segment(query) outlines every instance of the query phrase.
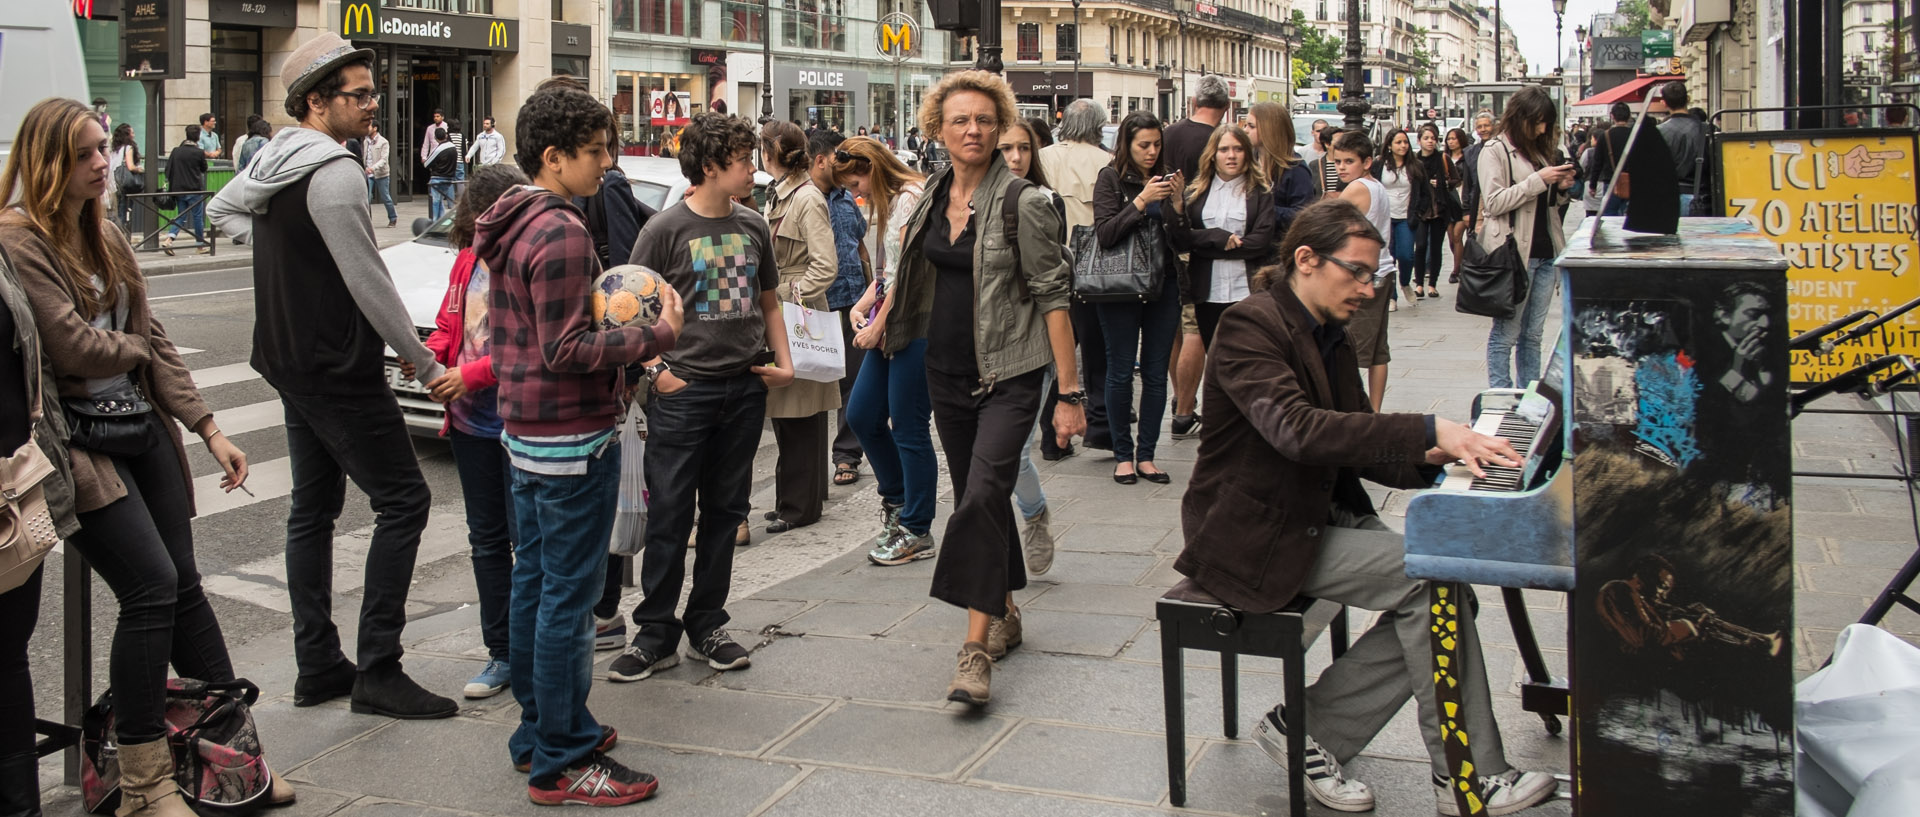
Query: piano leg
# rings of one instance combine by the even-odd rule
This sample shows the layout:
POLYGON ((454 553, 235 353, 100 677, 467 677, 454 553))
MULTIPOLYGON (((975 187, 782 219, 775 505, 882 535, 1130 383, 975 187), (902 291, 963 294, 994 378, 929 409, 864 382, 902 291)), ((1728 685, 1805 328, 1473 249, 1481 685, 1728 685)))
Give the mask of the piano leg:
MULTIPOLYGON (((1502 588, 1503 601, 1521 658, 1530 679, 1522 693, 1530 692, 1535 688, 1553 689, 1558 686, 1546 667, 1530 622, 1521 590, 1516 588, 1502 588)), ((1563 727, 1558 716, 1567 714, 1567 703, 1562 688, 1558 706, 1536 708, 1532 705, 1525 708, 1539 714, 1549 735, 1559 735, 1563 727)), ((1531 703, 1532 695, 1523 694, 1523 704, 1531 703)))
POLYGON ((1220 653, 1222 688, 1223 732, 1227 739, 1237 739, 1238 710, 1237 673, 1237 654, 1224 648, 1220 653))

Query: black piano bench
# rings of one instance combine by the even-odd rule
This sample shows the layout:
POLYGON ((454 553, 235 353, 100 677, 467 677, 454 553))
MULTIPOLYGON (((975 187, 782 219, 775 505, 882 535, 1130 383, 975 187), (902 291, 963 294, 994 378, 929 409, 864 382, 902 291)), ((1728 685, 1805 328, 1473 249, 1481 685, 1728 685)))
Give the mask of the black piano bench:
POLYGON ((1161 638, 1170 801, 1174 807, 1186 805, 1184 682, 1183 649, 1209 650, 1220 654, 1224 736, 1237 739, 1238 703, 1237 658, 1240 654, 1282 659, 1285 678, 1284 702, 1293 720, 1288 731, 1288 767, 1290 815, 1306 815, 1303 759, 1305 748, 1305 653, 1322 629, 1332 630, 1332 653, 1337 659, 1348 647, 1347 608, 1301 596, 1280 610, 1262 614, 1248 613, 1225 604, 1188 579, 1181 582, 1155 603, 1161 638))

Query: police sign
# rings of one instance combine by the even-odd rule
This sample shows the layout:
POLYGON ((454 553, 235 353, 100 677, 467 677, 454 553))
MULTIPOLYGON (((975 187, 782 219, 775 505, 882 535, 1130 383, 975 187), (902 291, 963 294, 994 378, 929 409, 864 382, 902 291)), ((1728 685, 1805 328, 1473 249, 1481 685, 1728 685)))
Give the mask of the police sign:
POLYGON ((382 8, 378 0, 347 0, 341 6, 340 33, 349 40, 422 45, 484 51, 511 52, 518 50, 520 27, 519 20, 464 14, 448 14, 400 8, 382 8))
POLYGON ((903 13, 890 13, 881 18, 875 30, 875 44, 877 53, 895 63, 904 62, 920 55, 921 25, 914 17, 903 13))

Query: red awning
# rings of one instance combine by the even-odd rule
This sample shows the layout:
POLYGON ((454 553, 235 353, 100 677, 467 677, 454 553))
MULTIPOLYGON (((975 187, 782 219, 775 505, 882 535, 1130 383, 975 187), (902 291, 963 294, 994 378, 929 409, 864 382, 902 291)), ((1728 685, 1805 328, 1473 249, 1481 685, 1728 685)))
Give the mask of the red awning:
POLYGON ((1658 76, 1641 76, 1599 93, 1573 103, 1571 114, 1576 116, 1585 115, 1604 115, 1607 107, 1618 101, 1639 102, 1643 100, 1648 89, 1654 86, 1674 81, 1685 82, 1685 75, 1660 75, 1658 76), (1584 111, 1577 109, 1589 109, 1584 111))

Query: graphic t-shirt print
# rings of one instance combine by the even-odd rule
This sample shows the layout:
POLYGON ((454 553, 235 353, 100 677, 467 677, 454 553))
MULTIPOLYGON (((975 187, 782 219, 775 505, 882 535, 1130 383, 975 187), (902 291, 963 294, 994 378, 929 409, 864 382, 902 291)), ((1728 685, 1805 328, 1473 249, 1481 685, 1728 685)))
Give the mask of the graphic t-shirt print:
POLYGON ((750 236, 741 232, 697 237, 687 243, 696 286, 691 306, 696 319, 710 321, 741 319, 753 316, 757 262, 750 236))

